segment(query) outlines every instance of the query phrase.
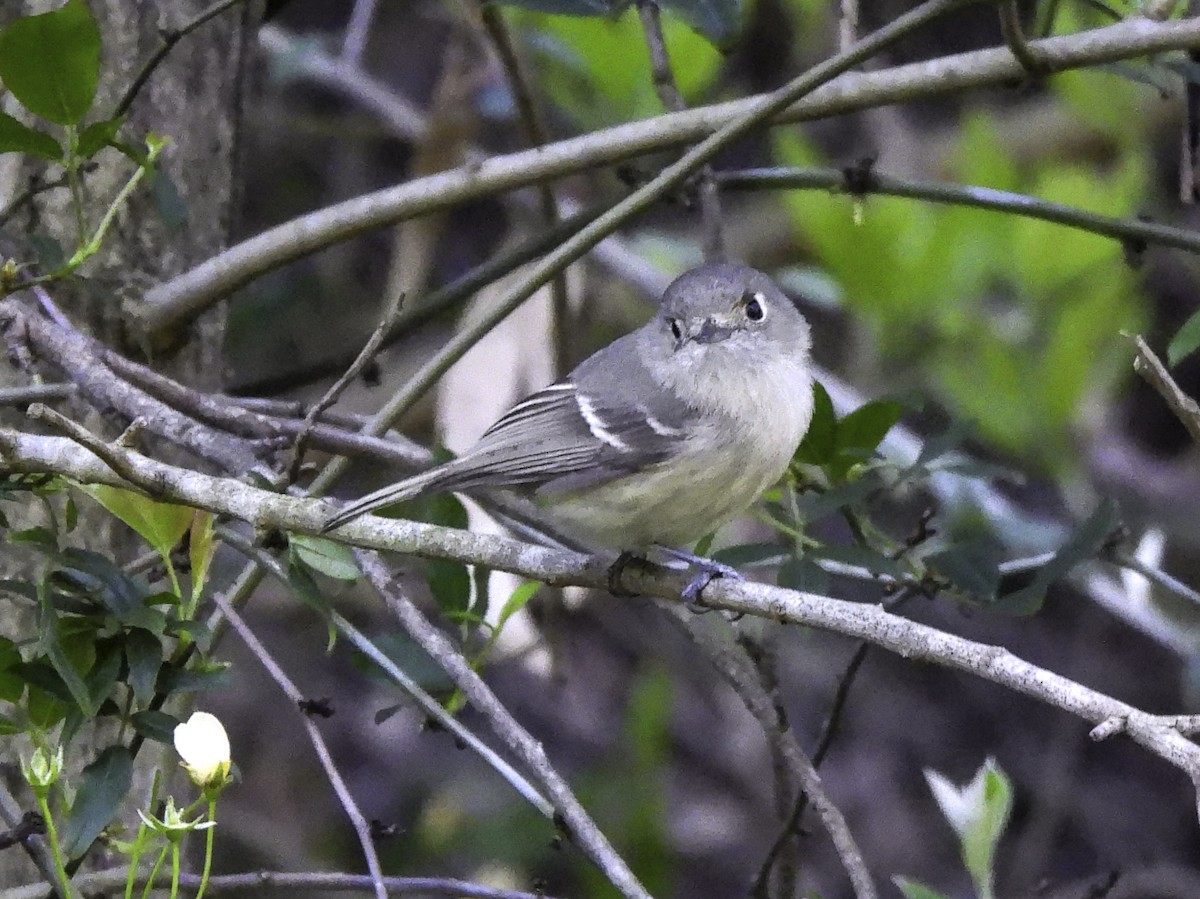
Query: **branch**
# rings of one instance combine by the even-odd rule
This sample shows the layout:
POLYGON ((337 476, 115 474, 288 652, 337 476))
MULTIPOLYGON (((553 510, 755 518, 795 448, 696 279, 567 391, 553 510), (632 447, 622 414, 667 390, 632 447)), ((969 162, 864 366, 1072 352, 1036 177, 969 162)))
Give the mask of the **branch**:
MULTIPOLYGON (((371 888, 372 882, 368 876, 326 872, 290 872, 259 871, 246 873, 209 876, 205 894, 250 892, 257 895, 263 892, 286 892, 294 895, 297 890, 310 891, 359 893, 371 888)), ((443 896, 452 899, 554 899, 547 894, 497 888, 451 878, 425 877, 382 877, 382 883, 388 894, 394 896, 443 896)), ((120 868, 77 876, 73 881, 86 890, 110 892, 125 885, 128 874, 126 869, 120 868)), ((0 890, 0 899, 47 899, 53 895, 52 887, 40 883, 0 890)), ((179 880, 181 887, 194 891, 200 884, 200 876, 182 873, 179 880)), ((171 885, 171 872, 161 872, 155 885, 165 888, 171 885)), ((143 876, 135 881, 138 887, 144 887, 147 879, 143 876)))
MULTIPOLYGON (((355 832, 367 864, 372 886, 377 899, 386 899, 388 894, 383 882, 383 874, 371 834, 371 828, 337 768, 324 738, 312 717, 300 711, 300 718, 319 761, 355 832)), ((252 654, 261 664, 297 710, 301 709, 305 698, 224 595, 215 592, 212 599, 252 654)))
POLYGON ((520 725, 458 649, 420 611, 402 592, 392 575, 377 554, 359 551, 356 557, 367 579, 383 598, 406 632, 441 667, 477 710, 485 716, 500 739, 515 752, 541 782, 555 806, 555 823, 564 830, 567 837, 585 852, 626 899, 652 899, 648 893, 574 795, 569 786, 553 767, 541 743, 520 725))
POLYGON ((36 313, 16 299, 0 300, 0 331, 8 341, 27 347, 37 356, 63 371, 92 405, 101 412, 117 410, 128 419, 144 419, 147 430, 184 448, 199 458, 220 465, 224 470, 246 472, 254 468, 258 461, 252 448, 244 441, 212 430, 180 413, 121 380, 99 359, 103 351, 97 342, 72 329, 63 327, 36 313))
MULTIPOLYGON (((704 589, 704 602, 711 607, 826 630, 861 639, 902 656, 964 671, 1068 712, 1095 725, 1113 721, 1137 743, 1186 773, 1195 785, 1200 783, 1200 749, 1171 726, 1172 717, 1155 716, 1018 658, 1002 647, 980 644, 898 616, 876 607, 762 584, 718 579, 704 589)), ((0 455, 12 471, 60 474, 76 481, 155 490, 161 498, 245 520, 259 527, 317 534, 331 511, 330 503, 278 495, 232 479, 218 478, 160 463, 120 446, 133 481, 122 481, 103 460, 66 438, 31 435, 0 428, 0 455)), ((454 560, 519 574, 555 586, 572 585, 608 589, 610 559, 532 545, 497 535, 477 534, 411 521, 366 516, 339 529, 337 538, 358 546, 454 560)), ((629 565, 619 586, 641 595, 677 601, 688 580, 688 573, 629 565)))
POLYGON ((1134 246, 1155 244, 1200 254, 1200 232, 1136 219, 1120 219, 1018 193, 980 186, 913 180, 880 174, 873 171, 864 174, 858 169, 772 167, 719 173, 718 180, 724 188, 734 190, 799 189, 824 189, 856 194, 880 194, 1003 212, 1051 222, 1117 239, 1134 246))
POLYGON ((823 785, 814 763, 802 750, 794 736, 782 721, 774 701, 762 684, 745 653, 730 641, 715 639, 696 625, 683 607, 677 604, 666 607, 734 691, 784 760, 788 769, 805 794, 812 798, 824 826, 832 841, 852 884, 855 896, 861 899, 873 899, 877 893, 862 855, 841 812, 830 798, 823 785))
POLYGON ((1133 336, 1136 351, 1134 369, 1163 399, 1174 414, 1184 426, 1195 443, 1200 444, 1200 404, 1183 392, 1165 366, 1141 336, 1133 336))
MULTIPOLYGON (((301 216, 247 240, 148 292, 142 306, 134 312, 135 324, 150 334, 180 326, 237 288, 271 270, 330 245, 407 218, 700 139, 762 108, 767 98, 761 95, 614 127, 531 150, 499 156, 372 193, 301 216)), ((785 103, 773 109, 764 120, 777 124, 822 118, 858 110, 1005 83, 1025 74, 1007 46, 949 56, 875 72, 848 73, 796 103, 785 103)), ((1029 43, 1049 71, 1060 71, 1151 54, 1200 47, 1200 19, 1159 22, 1133 16, 1125 22, 1076 34, 1059 36, 1029 43)))

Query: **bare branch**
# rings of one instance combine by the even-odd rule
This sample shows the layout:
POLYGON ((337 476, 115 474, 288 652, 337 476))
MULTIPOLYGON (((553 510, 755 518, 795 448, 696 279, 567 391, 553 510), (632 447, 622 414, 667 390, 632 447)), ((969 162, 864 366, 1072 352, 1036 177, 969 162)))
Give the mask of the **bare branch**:
POLYGON ((1134 370, 1152 387, 1157 391, 1188 432, 1195 443, 1200 444, 1200 404, 1183 392, 1165 366, 1140 335, 1133 338, 1136 351, 1134 370))
MULTIPOLYGON (((383 882, 383 874, 371 835, 370 824, 363 815, 336 766, 326 743, 312 716, 299 712, 302 723, 322 767, 356 833, 377 899, 386 899, 388 892, 383 882)), ((305 697, 286 674, 226 597, 217 592, 212 598, 233 629, 298 711, 305 697)))
POLYGON ((554 804, 556 824, 565 831, 565 836, 584 851, 626 899, 652 899, 649 894, 593 821, 564 780, 553 767, 541 743, 521 726, 459 651, 420 611, 400 590, 392 575, 376 554, 359 551, 355 555, 367 578, 384 599, 405 630, 441 667, 477 710, 482 713, 501 740, 515 752, 542 784, 554 804))

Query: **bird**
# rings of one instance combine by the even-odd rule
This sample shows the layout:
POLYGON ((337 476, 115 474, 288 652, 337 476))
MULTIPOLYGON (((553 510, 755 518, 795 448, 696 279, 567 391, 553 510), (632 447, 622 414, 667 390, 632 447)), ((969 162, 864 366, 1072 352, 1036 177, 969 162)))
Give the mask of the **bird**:
MULTIPOLYGON (((592 354, 565 377, 521 400, 489 427, 475 445, 456 458, 354 500, 327 519, 322 531, 329 532, 370 511, 431 493, 509 488, 532 499, 555 529, 591 547, 637 556, 656 546, 715 575, 737 576, 736 571, 681 550, 740 514, 784 474, 809 425, 813 406, 810 326, 793 302, 767 274, 738 263, 709 263, 684 272, 667 286, 656 314, 646 324, 592 354)), ((707 581, 686 591, 696 595, 707 581)))

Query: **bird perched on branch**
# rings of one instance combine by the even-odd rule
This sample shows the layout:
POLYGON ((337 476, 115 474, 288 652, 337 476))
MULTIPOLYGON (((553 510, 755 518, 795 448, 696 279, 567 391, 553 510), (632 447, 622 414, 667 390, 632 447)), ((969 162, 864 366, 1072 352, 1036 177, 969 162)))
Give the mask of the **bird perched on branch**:
MULTIPOLYGON (((473 447, 453 460, 373 492, 338 511, 324 526, 327 532, 373 510, 431 492, 510 488, 529 496, 558 530, 595 547, 639 554, 654 545, 671 551, 697 540, 745 510, 784 473, 809 424, 813 405, 809 326, 794 304, 766 274, 740 264, 704 264, 681 275, 667 288, 657 313, 647 324, 594 353, 565 378, 527 397, 494 423, 473 447)), ((737 573, 687 553, 673 552, 712 575, 737 573)), ((693 599, 707 580, 688 584, 693 599)))

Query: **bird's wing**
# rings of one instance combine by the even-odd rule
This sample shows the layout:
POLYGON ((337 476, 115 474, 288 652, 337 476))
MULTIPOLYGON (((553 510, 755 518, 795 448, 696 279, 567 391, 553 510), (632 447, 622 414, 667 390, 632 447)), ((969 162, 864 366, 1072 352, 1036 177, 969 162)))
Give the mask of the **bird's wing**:
POLYGON ((691 410, 654 410, 630 396, 595 398, 568 379, 550 386, 526 398, 493 424, 474 447, 442 468, 441 475, 425 489, 453 490, 524 485, 539 487, 580 487, 614 478, 660 462, 677 452, 687 432, 684 426, 691 410))

